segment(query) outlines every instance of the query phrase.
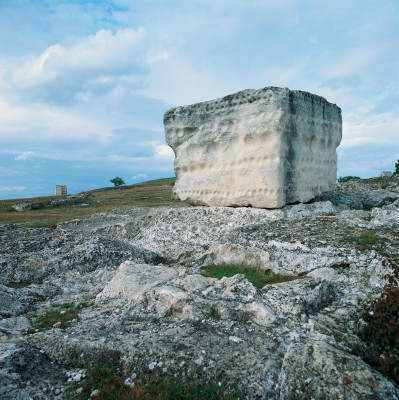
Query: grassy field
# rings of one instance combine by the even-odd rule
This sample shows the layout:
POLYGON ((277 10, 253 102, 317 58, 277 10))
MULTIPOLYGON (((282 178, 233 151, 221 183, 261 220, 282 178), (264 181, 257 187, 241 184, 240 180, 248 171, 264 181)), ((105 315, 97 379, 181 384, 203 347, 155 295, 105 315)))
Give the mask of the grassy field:
POLYGON ((142 206, 151 207, 171 205, 183 206, 188 204, 173 198, 172 189, 176 178, 165 178, 141 183, 133 185, 126 185, 118 187, 110 187, 88 191, 87 190, 88 198, 84 201, 85 207, 78 204, 70 205, 66 205, 50 208, 45 207, 55 196, 40 197, 36 198, 5 200, 0 201, 0 223, 17 223, 31 227, 46 227, 53 226, 60 222, 85 218, 97 213, 111 210, 123 206, 142 206), (12 205, 23 200, 42 203, 44 205, 40 209, 23 212, 19 212, 11 208, 12 205))

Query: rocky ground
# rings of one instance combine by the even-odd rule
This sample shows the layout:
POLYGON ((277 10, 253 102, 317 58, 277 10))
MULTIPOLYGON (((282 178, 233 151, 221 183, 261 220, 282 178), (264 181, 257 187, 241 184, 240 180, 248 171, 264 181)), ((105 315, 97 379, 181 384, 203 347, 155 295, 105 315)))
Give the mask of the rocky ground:
POLYGON ((0 399, 64 399, 69 382, 81 380, 88 365, 99 362, 120 363, 131 381, 155 378, 220 382, 243 393, 248 399, 399 399, 399 387, 363 361, 367 346, 357 336, 365 322, 361 319, 364 303, 381 293, 390 269, 389 257, 399 256, 399 178, 353 181, 338 185, 336 192, 324 194, 312 203, 291 205, 279 210, 212 207, 160 207, 154 208, 124 207, 81 220, 58 224, 57 228, 28 228, 18 225, 0 225, 0 399), (209 264, 232 263, 252 264, 274 272, 298 276, 298 280, 255 288, 242 274, 219 280, 202 276, 201 268, 209 264), (39 330, 37 320, 53 306, 73 302, 79 313, 70 326, 39 330))

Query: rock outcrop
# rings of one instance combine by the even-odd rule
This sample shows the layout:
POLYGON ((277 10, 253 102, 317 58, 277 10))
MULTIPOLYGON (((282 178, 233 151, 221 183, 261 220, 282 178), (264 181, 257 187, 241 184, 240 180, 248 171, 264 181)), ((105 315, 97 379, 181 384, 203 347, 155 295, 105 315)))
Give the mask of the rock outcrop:
POLYGON ((324 201, 286 206, 281 209, 214 207, 125 207, 94 215, 87 219, 58 224, 57 229, 29 228, 18 225, 0 225, 0 398, 5 400, 24 399, 64 399, 68 379, 81 380, 89 366, 96 363, 122 364, 124 373, 131 382, 171 379, 221 383, 226 387, 243 394, 245 399, 303 399, 374 400, 399 399, 399 387, 367 363, 368 345, 358 336, 364 325, 364 303, 381 295, 392 265, 386 255, 399 260, 397 229, 399 225, 399 203, 396 198, 399 176, 384 181, 384 194, 379 180, 350 182, 338 186, 337 192, 357 194, 362 198, 385 198, 381 206, 370 211, 352 209, 346 204, 324 201), (298 278, 292 281, 256 287, 242 274, 220 279, 205 277, 202 268, 213 264, 242 263, 298 278), (55 305, 70 302, 86 304, 67 328, 56 325, 46 331, 35 331, 39 318, 55 305))
POLYGON ((336 180, 337 160, 336 149, 340 143, 342 134, 342 121, 340 108, 319 96, 304 91, 291 91, 285 88, 268 87, 258 90, 245 90, 223 98, 168 110, 164 116, 164 124, 167 142, 175 152, 175 173, 177 178, 174 191, 177 197, 195 204, 214 206, 250 206, 262 208, 278 208, 290 203, 308 201, 325 191, 332 190, 336 180))
POLYGON ((29 211, 37 209, 41 207, 41 204, 37 202, 22 201, 10 206, 17 211, 21 212, 22 211, 29 211))

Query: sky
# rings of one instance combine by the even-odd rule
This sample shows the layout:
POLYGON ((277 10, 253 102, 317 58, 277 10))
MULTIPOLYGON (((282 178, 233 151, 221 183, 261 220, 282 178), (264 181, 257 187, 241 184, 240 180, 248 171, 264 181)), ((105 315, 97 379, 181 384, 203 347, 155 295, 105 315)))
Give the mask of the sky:
POLYGON ((363 177, 377 176, 382 170, 394 170, 395 161, 399 158, 399 0, 71 0, 0 0, 0 199, 53 195, 55 184, 68 185, 68 194, 112 185, 109 180, 119 175, 127 184, 173 176, 174 152, 166 145, 162 120, 164 112, 169 108, 213 99, 242 90, 276 86, 318 94, 341 107, 343 118, 343 140, 338 149, 338 176, 353 175, 363 177))

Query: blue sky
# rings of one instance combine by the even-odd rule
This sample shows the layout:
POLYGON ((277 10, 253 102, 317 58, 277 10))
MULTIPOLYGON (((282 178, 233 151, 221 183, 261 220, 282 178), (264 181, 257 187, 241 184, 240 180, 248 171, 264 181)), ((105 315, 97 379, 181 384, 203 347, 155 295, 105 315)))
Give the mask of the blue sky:
POLYGON ((392 170, 399 155, 399 3, 395 0, 272 0, 96 0, 0 0, 0 199, 52 195, 56 184, 66 184, 70 193, 112 185, 109 180, 118 175, 129 184, 156 178, 173 176, 173 153, 165 143, 162 122, 163 113, 170 107, 208 100, 249 88, 257 89, 267 86, 281 86, 315 93, 340 106, 343 113, 343 140, 339 149, 338 175, 376 176, 382 170, 392 170))

